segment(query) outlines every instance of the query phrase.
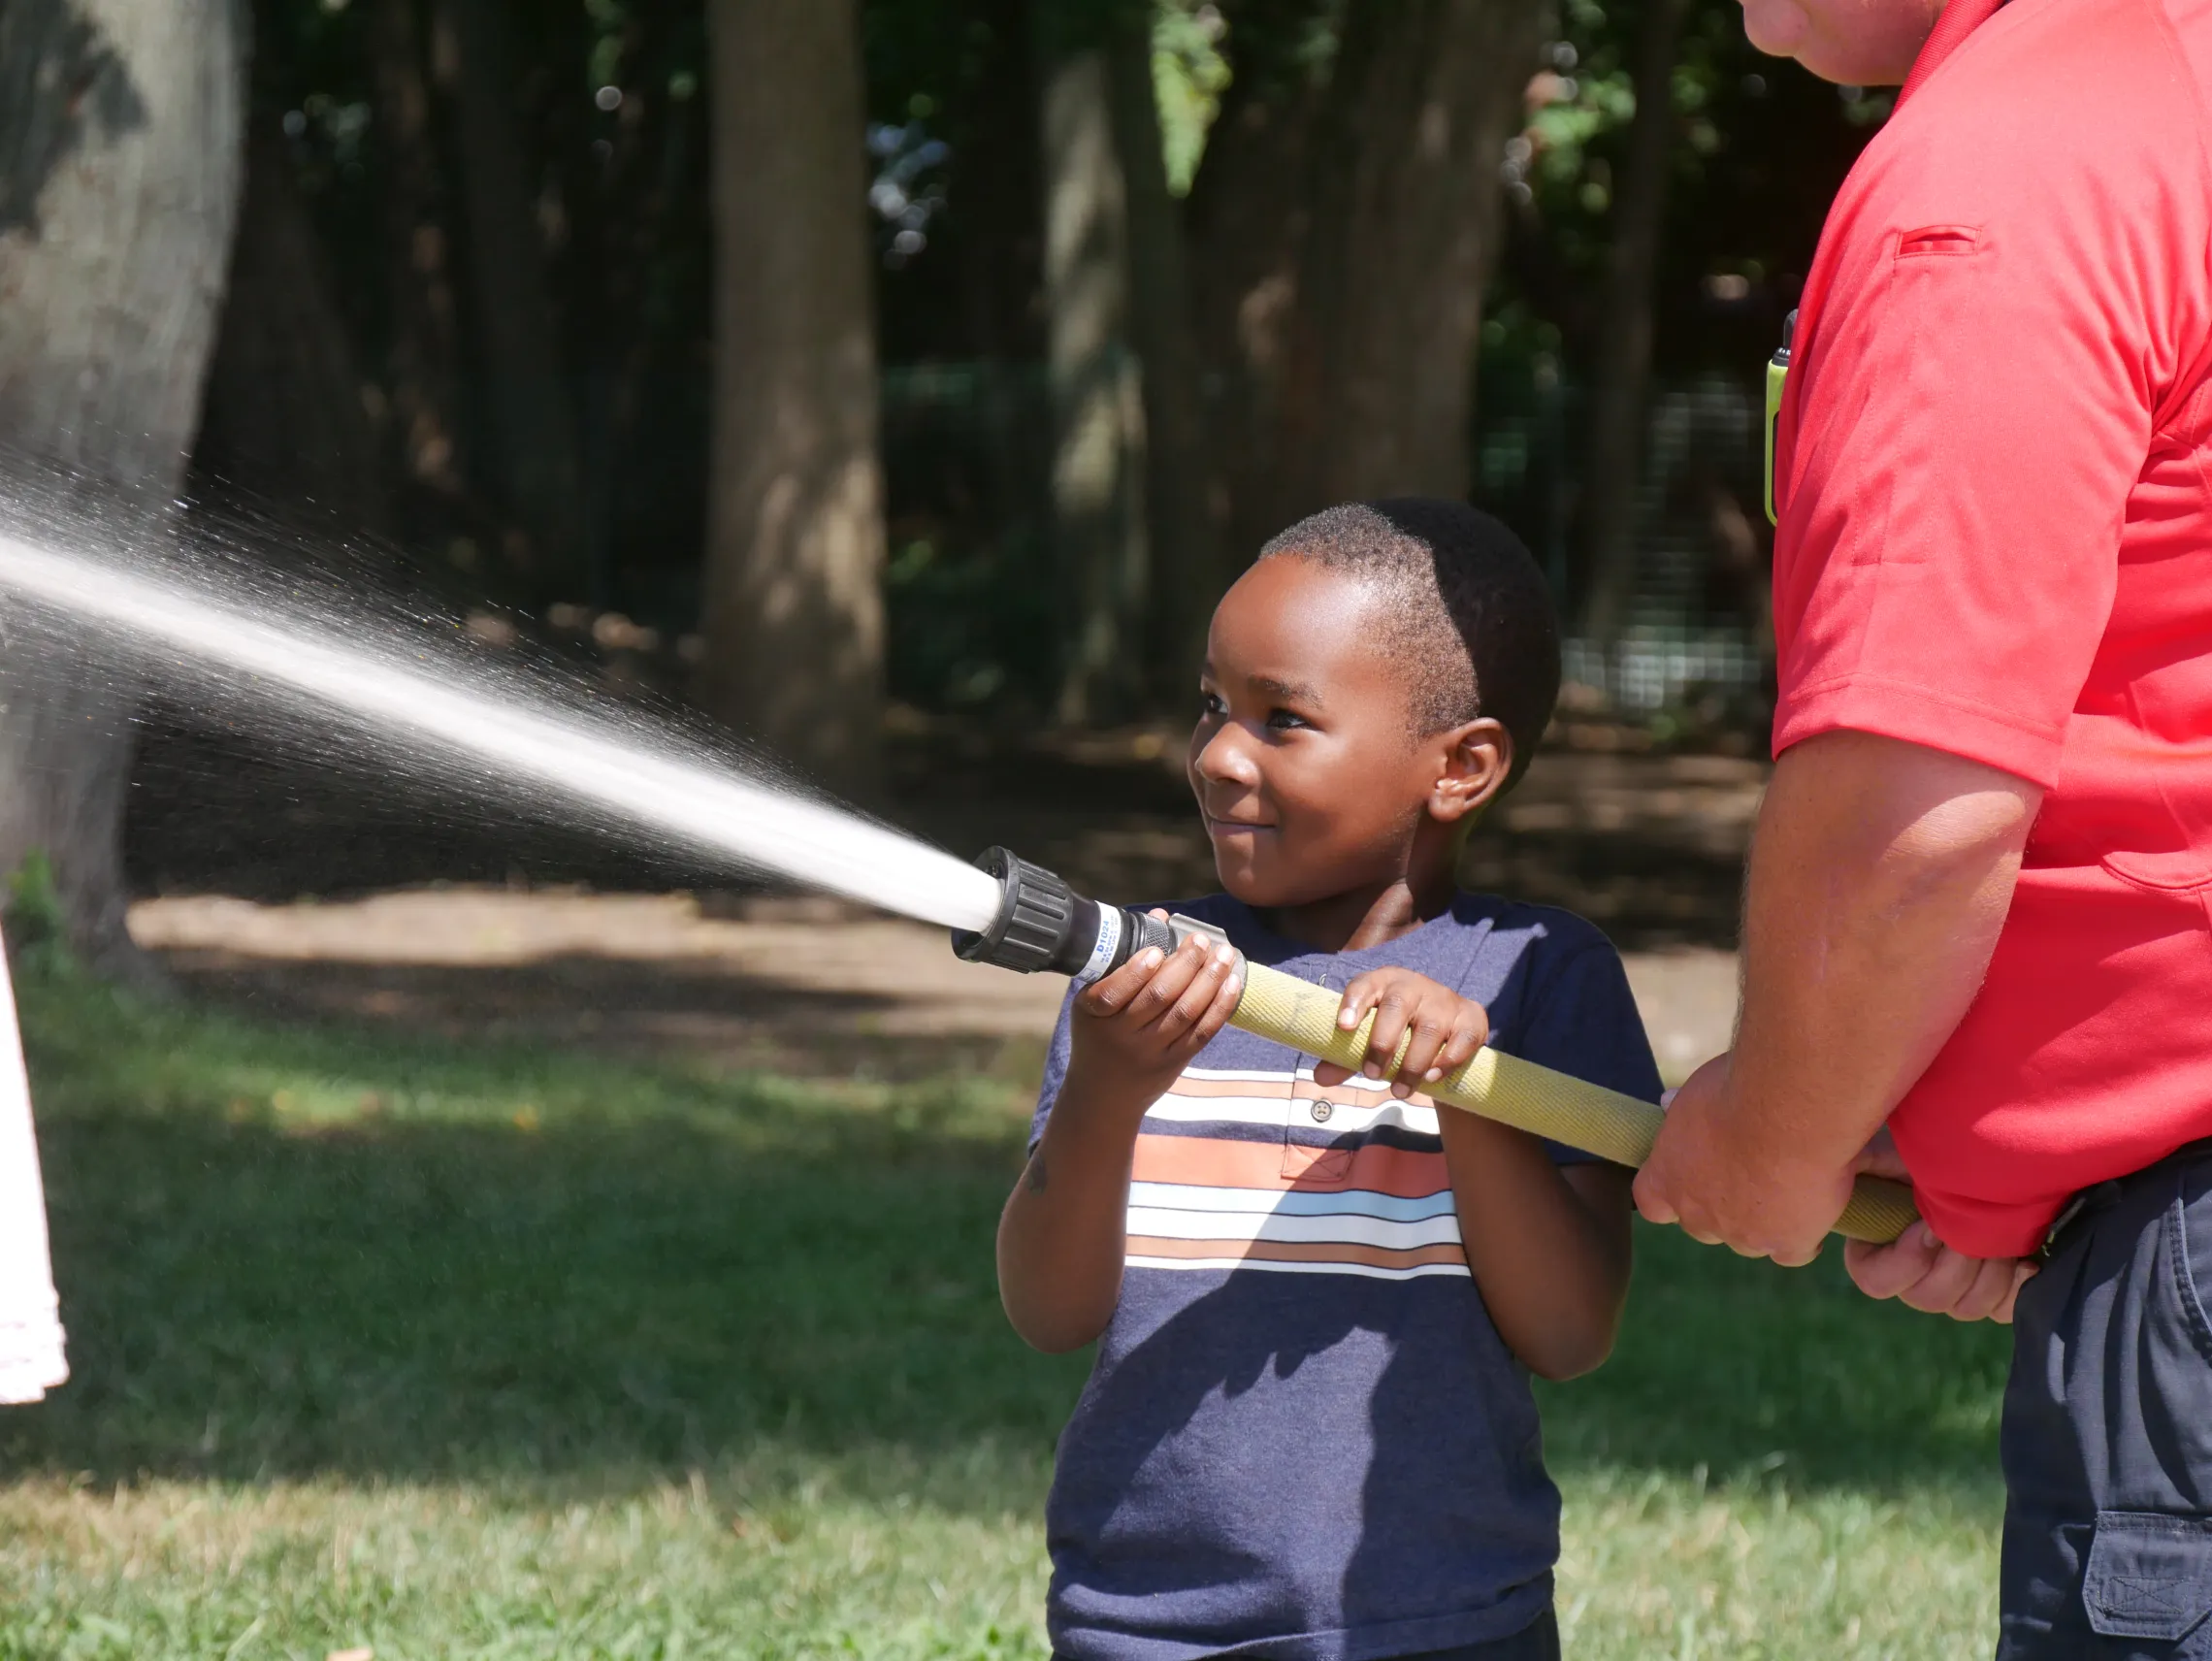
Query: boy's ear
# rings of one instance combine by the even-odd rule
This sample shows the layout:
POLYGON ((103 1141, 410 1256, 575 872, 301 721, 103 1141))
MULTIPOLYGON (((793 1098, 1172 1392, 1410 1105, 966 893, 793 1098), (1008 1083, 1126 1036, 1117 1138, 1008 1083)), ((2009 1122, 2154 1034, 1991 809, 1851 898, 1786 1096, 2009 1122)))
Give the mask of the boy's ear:
POLYGON ((1481 717, 1435 736, 1441 750, 1439 770, 1426 806, 1431 818, 1449 825, 1465 820, 1488 804, 1502 790, 1513 765, 1513 744, 1510 733, 1494 718, 1481 717))

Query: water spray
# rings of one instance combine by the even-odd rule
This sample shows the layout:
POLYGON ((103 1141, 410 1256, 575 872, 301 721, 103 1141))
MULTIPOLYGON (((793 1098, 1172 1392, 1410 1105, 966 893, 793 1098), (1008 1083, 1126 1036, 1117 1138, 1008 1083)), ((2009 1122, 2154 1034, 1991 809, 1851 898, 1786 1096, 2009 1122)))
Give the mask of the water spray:
MULTIPOLYGON (((980 931, 957 931, 952 938, 959 957, 1027 973, 1050 969, 1086 984, 1113 971, 1148 946, 1169 953, 1194 934, 1216 945, 1228 944, 1221 929, 1180 915, 1166 919, 1080 897, 1060 877, 1000 848, 989 849, 975 863, 999 884, 999 908, 980 931)), ((1632 1168, 1648 1158, 1664 1117, 1663 1108, 1483 1046, 1468 1062, 1421 1091, 1437 1103, 1481 1116, 1632 1168)), ((1374 1013, 1354 1030, 1338 1026, 1339 993, 1238 956, 1244 989, 1229 1023, 1246 1031, 1356 1072, 1365 1060, 1374 1013)), ((1862 1175, 1836 1230, 1847 1238, 1885 1244, 1898 1238, 1918 1217, 1908 1186, 1862 1175)))
POLYGON ((124 569, 0 531, 0 593, 92 623, 155 666, 189 668, 228 702, 271 712, 303 700, 359 726, 363 739, 400 758, 427 758, 452 772, 459 764, 471 785, 554 798, 588 810, 602 830, 687 849, 727 866, 783 875, 806 887, 950 928, 977 928, 990 918, 997 896, 988 878, 950 854, 763 773, 717 765, 678 746, 655 724, 607 707, 571 708, 512 674, 459 660, 415 630, 401 634, 374 614, 320 614, 273 603, 244 605, 206 597, 207 584, 124 569))

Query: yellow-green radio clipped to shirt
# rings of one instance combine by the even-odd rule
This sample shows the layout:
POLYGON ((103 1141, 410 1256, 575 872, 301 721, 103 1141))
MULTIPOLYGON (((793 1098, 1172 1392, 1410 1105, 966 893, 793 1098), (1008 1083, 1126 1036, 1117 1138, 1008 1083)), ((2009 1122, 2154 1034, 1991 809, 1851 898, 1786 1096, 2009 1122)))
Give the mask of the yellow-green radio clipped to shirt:
POLYGON ((1776 498, 1776 445, 1779 416, 1788 375, 1798 312, 1794 308, 1785 317, 1782 343, 1772 356, 1767 367, 1764 484, 1764 505, 1770 524, 1778 524, 1776 498))

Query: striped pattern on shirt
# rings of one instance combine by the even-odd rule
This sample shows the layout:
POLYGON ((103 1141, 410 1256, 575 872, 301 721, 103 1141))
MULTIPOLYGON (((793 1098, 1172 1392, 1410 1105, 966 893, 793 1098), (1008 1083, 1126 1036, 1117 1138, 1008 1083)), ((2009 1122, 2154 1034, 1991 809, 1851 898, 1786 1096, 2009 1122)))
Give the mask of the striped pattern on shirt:
POLYGON ((1136 1145, 1127 1224, 1126 1262, 1133 1267, 1167 1270, 1236 1269, 1354 1275, 1392 1280, 1469 1273, 1433 1104, 1420 1094, 1399 1101, 1384 1083, 1356 1078, 1327 1089, 1315 1084, 1309 1064, 1294 1071, 1190 1067, 1148 1112, 1136 1145))

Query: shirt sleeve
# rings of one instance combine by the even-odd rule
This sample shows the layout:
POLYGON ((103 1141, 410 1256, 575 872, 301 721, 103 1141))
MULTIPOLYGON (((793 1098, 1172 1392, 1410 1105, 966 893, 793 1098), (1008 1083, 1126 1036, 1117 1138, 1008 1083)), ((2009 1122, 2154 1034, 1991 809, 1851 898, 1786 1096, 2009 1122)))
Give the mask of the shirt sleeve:
POLYGON ((1928 745, 2048 785, 2113 604, 2121 533, 2175 355, 2168 314, 2180 259, 2155 210, 2099 180, 2110 158, 2066 154, 2028 132, 1902 132, 1839 207, 1828 234, 1838 239, 1813 339, 1800 342, 1805 383, 1792 390, 1775 591, 1778 662, 1774 752, 1830 730, 1854 729, 1928 745))
POLYGON ((1027 1141, 1027 1152, 1033 1154, 1043 1137, 1048 1121, 1066 1075, 1071 1046, 1070 1021, 1073 1001, 1077 990, 1072 983, 1065 996, 1048 1048, 1044 1071, 1027 1141))
MULTIPOLYGON (((1650 1045, 1619 957, 1610 943, 1599 939, 1562 961, 1529 989, 1518 1031, 1504 1049, 1521 1058, 1641 1100, 1657 1103, 1663 1089, 1650 1045)), ((1547 1141, 1556 1162, 1599 1162, 1596 1156, 1547 1141)))

